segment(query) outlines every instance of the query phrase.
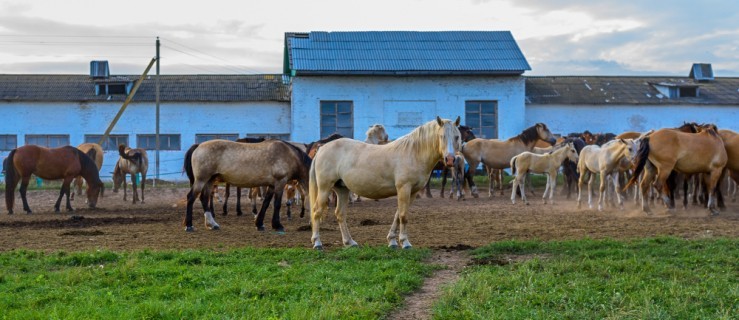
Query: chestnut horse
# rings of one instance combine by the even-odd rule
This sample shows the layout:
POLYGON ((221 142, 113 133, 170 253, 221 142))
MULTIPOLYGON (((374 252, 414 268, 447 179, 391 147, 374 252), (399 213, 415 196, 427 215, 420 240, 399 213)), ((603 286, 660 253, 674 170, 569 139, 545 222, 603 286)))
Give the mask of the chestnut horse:
POLYGON ((146 177, 148 169, 148 156, 145 149, 139 148, 131 149, 122 144, 119 147, 119 158, 115 166, 113 174, 113 181, 114 187, 113 192, 117 192, 122 185, 124 193, 123 201, 127 201, 127 188, 125 180, 127 174, 130 173, 133 193, 133 198, 132 203, 134 204, 138 202, 137 181, 137 173, 141 173, 141 203, 144 204, 144 193, 146 177))
MULTIPOLYGON (((84 143, 77 146, 77 148, 90 157, 95 163, 98 168, 98 172, 101 168, 103 163, 104 157, 104 152, 102 148, 99 144, 93 143, 84 143)), ((82 192, 83 178, 79 176, 75 178, 73 185, 76 186, 76 194, 81 196, 82 192)), ((74 200, 75 193, 73 191, 71 195, 71 200, 74 200)))
POLYGON ((70 201, 70 184, 75 177, 82 176, 89 186, 87 191, 88 203, 89 208, 95 208, 98 198, 103 192, 104 186, 99 176, 98 168, 91 158, 78 149, 70 146, 66 146, 58 148, 47 148, 35 145, 26 145, 11 151, 4 162, 6 190, 6 206, 9 214, 13 214, 15 188, 20 180, 20 193, 23 204, 23 208, 28 214, 32 213, 27 201, 26 194, 27 188, 31 175, 50 180, 63 179, 61 190, 54 207, 55 212, 59 212, 62 196, 66 195, 66 211, 73 211, 70 201))
POLYGON ((264 216, 270 202, 274 196, 274 212, 272 218, 272 228, 279 232, 284 232, 284 227, 280 224, 279 213, 285 185, 292 180, 298 180, 303 187, 307 187, 308 181, 308 175, 311 159, 301 150, 289 143, 279 140, 268 140, 258 143, 243 143, 216 139, 193 145, 186 153, 184 164, 185 170, 191 183, 191 189, 188 193, 186 213, 184 224, 188 232, 194 231, 192 223, 192 214, 194 201, 199 197, 205 213, 205 225, 215 230, 220 228, 214 219, 208 202, 211 198, 211 193, 214 180, 218 180, 238 187, 249 188, 267 186, 268 190, 264 197, 261 209, 254 223, 259 231, 264 230, 264 216))
POLYGON ((384 145, 374 145, 351 139, 338 139, 321 147, 317 153, 310 170, 310 185, 309 192, 312 228, 312 239, 314 249, 322 249, 322 243, 320 239, 320 224, 327 209, 328 198, 332 190, 336 190, 338 202, 335 213, 342 236, 342 241, 345 246, 358 246, 350 235, 345 216, 350 192, 372 199, 380 199, 397 195, 397 210, 387 237, 390 248, 397 248, 399 240, 403 248, 411 248, 407 232, 408 209, 417 194, 423 187, 434 166, 442 158, 447 165, 453 165, 454 156, 461 146, 460 132, 457 127, 460 121, 459 117, 454 122, 438 118, 422 125, 406 135, 384 145))
MULTIPOLYGON (((724 144, 713 125, 700 125, 697 133, 686 133, 671 129, 661 129, 644 138, 640 146, 635 159, 636 165, 635 172, 626 187, 636 182, 643 171, 644 173, 641 183, 642 194, 645 195, 654 180, 654 187, 662 196, 663 200, 670 210, 674 209, 674 200, 670 199, 668 195, 670 191, 666 181, 673 170, 686 174, 705 173, 703 177, 708 193, 707 206, 711 214, 715 215, 719 213, 715 202, 716 188, 728 159, 724 144)), ((646 197, 642 197, 642 208, 645 213, 650 213, 646 197)))
MULTIPOLYGON (((478 192, 477 187, 472 179, 473 174, 476 170, 477 166, 482 162, 488 169, 504 169, 510 167, 510 160, 515 156, 525 151, 531 152, 538 140, 543 140, 549 142, 552 146, 557 141, 545 124, 538 123, 520 132, 520 134, 505 141, 494 139, 474 139, 466 143, 462 146, 461 151, 470 168, 466 174, 466 178, 470 186, 473 197, 478 198, 478 192)), ((492 178, 489 188, 490 197, 492 195, 492 178)))

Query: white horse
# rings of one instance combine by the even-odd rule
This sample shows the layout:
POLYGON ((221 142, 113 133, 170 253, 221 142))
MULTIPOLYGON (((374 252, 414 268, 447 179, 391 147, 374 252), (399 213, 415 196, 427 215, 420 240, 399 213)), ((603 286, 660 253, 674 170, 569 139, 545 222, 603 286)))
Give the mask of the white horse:
POLYGON ((345 214, 350 192, 372 199, 380 199, 397 195, 398 207, 391 227, 387 237, 390 247, 397 248, 399 239, 403 248, 411 248, 407 228, 409 207, 416 195, 424 186, 433 168, 440 159, 444 159, 445 164, 452 166, 456 152, 461 148, 461 137, 457 127, 460 122, 459 116, 455 122, 438 118, 418 127, 408 134, 385 145, 375 145, 345 138, 339 139, 326 144, 318 150, 311 166, 309 191, 312 228, 312 240, 314 249, 322 249, 322 243, 320 239, 320 223, 325 213, 329 195, 332 189, 336 191, 338 200, 335 213, 345 247, 358 245, 351 237, 345 219, 345 214))
POLYGON ((592 200, 592 185, 595 179, 595 173, 600 173, 600 184, 599 193, 598 210, 602 212, 605 201, 606 191, 606 183, 610 177, 613 181, 619 206, 623 209, 623 201, 620 192, 618 175, 622 167, 624 158, 630 162, 633 158, 636 150, 634 140, 630 139, 619 139, 610 141, 602 146, 593 145, 589 145, 584 148, 579 155, 578 168, 580 175, 578 186, 578 208, 581 208, 582 193, 582 189, 586 176, 589 177, 588 184, 588 202, 589 208, 593 209, 592 200))
POLYGON ((512 204, 515 204, 517 187, 520 187, 522 201, 527 205, 529 204, 525 191, 525 179, 529 172, 536 173, 544 173, 547 177, 546 187, 542 197, 545 205, 547 202, 547 195, 549 195, 550 204, 554 204, 553 195, 556 187, 557 173, 564 159, 568 159, 574 162, 578 162, 578 155, 573 143, 567 143, 554 150, 544 154, 539 154, 531 152, 524 152, 512 158, 510 164, 512 171, 515 175, 511 197, 512 204))

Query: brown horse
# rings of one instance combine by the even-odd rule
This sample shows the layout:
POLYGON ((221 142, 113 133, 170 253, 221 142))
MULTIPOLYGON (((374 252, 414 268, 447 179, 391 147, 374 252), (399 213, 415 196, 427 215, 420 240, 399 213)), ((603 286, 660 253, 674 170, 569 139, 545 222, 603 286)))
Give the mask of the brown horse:
MULTIPOLYGON (((552 145, 557 141, 544 123, 538 123, 520 132, 520 134, 505 141, 494 139, 474 139, 463 145, 461 151, 469 165, 469 169, 466 178, 471 188, 472 195, 477 198, 478 194, 477 188, 472 179, 472 174, 481 162, 489 169, 504 169, 510 167, 510 160, 515 156, 525 151, 531 152, 538 140, 543 140, 548 142, 552 145)), ((490 197, 492 195, 492 179, 489 188, 490 197)))
POLYGON ((63 182, 59 196, 54 206, 55 212, 59 212, 62 196, 66 194, 66 211, 73 211, 70 201, 70 184, 75 177, 82 176, 89 186, 87 191, 88 203, 89 208, 95 208, 98 198, 103 192, 104 185, 100 179, 97 165, 85 154, 76 148, 69 146, 51 149, 34 145, 26 145, 11 151, 4 162, 6 190, 6 206, 9 214, 13 213, 15 186, 21 181, 20 193, 24 209, 28 214, 32 213, 27 201, 26 194, 28 184, 32 174, 44 179, 54 180, 63 178, 63 182))
MULTIPOLYGON (((729 176, 735 183, 739 184, 739 135, 734 134, 735 135, 728 136, 727 134, 727 138, 723 139, 725 148, 727 155, 727 161, 726 168, 729 172, 729 176)), ((736 194, 736 186, 734 186, 733 195, 733 200, 735 200, 736 194)))
POLYGON ((284 227, 280 224, 279 213, 283 192, 287 183, 292 180, 298 180, 303 187, 307 187, 308 181, 308 173, 311 161, 307 155, 295 146, 281 140, 268 140, 258 143, 242 143, 225 140, 212 140, 193 145, 186 153, 184 164, 185 170, 191 183, 191 189, 187 196, 187 206, 184 224, 188 232, 194 231, 192 224, 192 214, 194 201, 199 197, 205 213, 205 225, 215 230, 220 228, 214 219, 208 202, 211 197, 212 186, 215 179, 225 182, 238 187, 249 188, 267 186, 268 190, 264 197, 261 209, 256 219, 255 224, 258 230, 264 230, 263 224, 265 213, 274 195, 274 213, 272 217, 272 228, 280 232, 284 232, 284 227))
MULTIPOLYGON (((671 129, 661 129, 644 138, 640 146, 635 159, 636 165, 635 172, 626 187, 636 182, 643 170, 644 176, 641 182, 642 195, 647 195, 647 190, 654 180, 654 188, 661 193, 663 200, 670 210, 674 209, 674 200, 670 199, 668 195, 670 191, 666 181, 673 170, 686 174, 705 173, 703 178, 709 194, 707 203, 710 213, 715 215, 719 213, 715 203, 716 187, 727 161, 727 153, 723 142, 712 125, 701 125, 698 133, 686 133, 671 129)), ((645 197, 642 197, 642 208, 644 212, 651 213, 645 197)))
POLYGON ((144 204, 144 193, 146 177, 148 169, 148 156, 145 150, 141 148, 131 149, 122 144, 119 147, 119 158, 115 166, 113 176, 114 187, 113 192, 117 192, 122 185, 124 193, 123 201, 127 201, 127 188, 125 180, 126 174, 130 174, 133 192, 133 198, 132 202, 135 204, 139 201, 137 190, 137 174, 140 173, 141 177, 141 203, 144 204))
MULTIPOLYGON (((104 153, 102 148, 99 144, 93 143, 82 143, 77 148, 90 157, 95 163, 98 168, 98 172, 101 168, 103 163, 104 157, 104 153)), ((82 190, 83 180, 81 176, 77 176, 74 181, 74 185, 76 186, 76 194, 81 196, 82 190)), ((71 200, 74 200, 74 191, 71 195, 71 200)))
POLYGON ((403 248, 410 248, 407 229, 409 207, 416 195, 423 187, 432 169, 440 159, 444 159, 447 165, 453 165, 454 156, 462 144, 458 127, 460 120, 459 116, 455 122, 438 118, 422 125, 406 135, 385 145, 374 145, 351 139, 339 139, 323 146, 318 152, 310 169, 310 186, 309 191, 312 228, 312 241, 315 249, 322 249, 322 243, 320 239, 320 224, 326 211, 328 198, 332 188, 337 193, 338 203, 335 213, 342 236, 342 241, 345 246, 357 246, 356 242, 351 238, 345 218, 345 214, 350 192, 372 199, 380 199, 397 195, 398 207, 387 237, 390 248, 397 248, 399 240, 403 248))

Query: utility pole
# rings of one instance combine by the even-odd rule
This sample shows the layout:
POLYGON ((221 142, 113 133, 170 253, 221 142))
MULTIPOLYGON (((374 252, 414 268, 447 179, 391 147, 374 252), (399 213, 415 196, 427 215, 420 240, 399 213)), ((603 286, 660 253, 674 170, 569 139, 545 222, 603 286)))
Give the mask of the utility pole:
POLYGON ((158 36, 156 42, 156 65, 155 88, 155 93, 156 117, 155 115, 156 121, 155 141, 156 147, 155 155, 156 169, 156 178, 153 185, 156 186, 156 181, 160 179, 160 112, 160 56, 160 41, 158 36))

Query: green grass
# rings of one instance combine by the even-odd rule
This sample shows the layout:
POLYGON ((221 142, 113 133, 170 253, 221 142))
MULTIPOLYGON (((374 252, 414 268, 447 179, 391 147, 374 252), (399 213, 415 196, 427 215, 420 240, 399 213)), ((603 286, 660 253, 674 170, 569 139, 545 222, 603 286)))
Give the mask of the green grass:
POLYGON ((459 282, 446 288, 442 298, 435 304, 433 311, 435 319, 707 319, 736 319, 739 312, 739 241, 735 239, 687 240, 672 238, 657 238, 624 242, 605 240, 582 240, 561 242, 513 241, 496 243, 473 251, 477 260, 486 263, 467 270, 459 282))
POLYGON ((241 249, 225 252, 201 250, 195 251, 179 251, 115 253, 106 251, 46 254, 20 250, 0 254, 0 318, 7 319, 135 318, 139 319, 162 318, 327 319, 350 318, 364 319, 381 317, 402 302, 404 296, 421 285, 423 280, 435 267, 420 262, 430 254, 428 250, 397 250, 364 247, 365 248, 323 252, 301 249, 241 249))

